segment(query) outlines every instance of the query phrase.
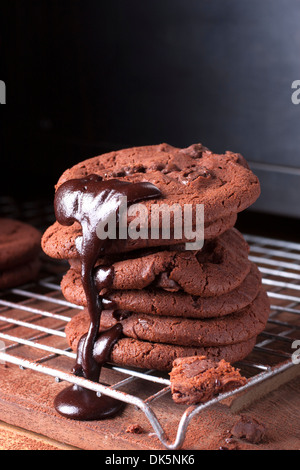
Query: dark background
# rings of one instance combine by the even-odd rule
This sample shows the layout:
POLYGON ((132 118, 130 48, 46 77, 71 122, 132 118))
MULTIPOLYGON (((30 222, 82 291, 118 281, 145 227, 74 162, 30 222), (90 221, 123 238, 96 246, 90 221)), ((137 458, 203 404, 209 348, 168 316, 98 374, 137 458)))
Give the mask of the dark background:
POLYGON ((22 202, 52 200, 54 184, 65 169, 86 158, 118 148, 167 142, 173 145, 184 147, 199 141, 218 153, 230 150, 242 153, 261 180, 262 194, 253 209, 257 226, 266 224, 267 215, 288 216, 284 223, 291 224, 294 237, 300 213, 300 107, 291 103, 291 83, 300 78, 300 2, 296 0, 165 0, 146 2, 138 0, 85 1, 75 0, 2 0, 0 10, 0 79, 5 81, 7 89, 7 104, 1 106, 0 148, 1 178, 0 197, 22 202))

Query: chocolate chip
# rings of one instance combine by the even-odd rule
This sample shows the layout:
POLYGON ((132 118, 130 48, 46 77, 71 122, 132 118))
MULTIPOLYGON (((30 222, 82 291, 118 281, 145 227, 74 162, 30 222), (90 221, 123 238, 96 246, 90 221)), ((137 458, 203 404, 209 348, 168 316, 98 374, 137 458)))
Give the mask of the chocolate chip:
POLYGON ((140 164, 138 165, 137 165, 130 167, 129 166, 124 168, 125 174, 128 175, 139 173, 146 173, 146 167, 141 164, 140 164))
POLYGON ((115 177, 123 177, 127 174, 126 173, 124 169, 117 169, 119 170, 114 170, 116 171, 112 172, 112 176, 115 177))
POLYGON ((207 150, 202 144, 198 143, 199 144, 194 144, 186 148, 181 150, 181 152, 188 155, 193 158, 201 158, 203 153, 203 152, 207 150))
POLYGON ((158 163, 154 163, 151 167, 150 170, 155 171, 163 171, 165 168, 165 164, 162 162, 156 162, 158 163))
POLYGON ((181 171, 180 170, 180 168, 172 161, 170 161, 167 165, 166 170, 165 168, 165 172, 181 171))

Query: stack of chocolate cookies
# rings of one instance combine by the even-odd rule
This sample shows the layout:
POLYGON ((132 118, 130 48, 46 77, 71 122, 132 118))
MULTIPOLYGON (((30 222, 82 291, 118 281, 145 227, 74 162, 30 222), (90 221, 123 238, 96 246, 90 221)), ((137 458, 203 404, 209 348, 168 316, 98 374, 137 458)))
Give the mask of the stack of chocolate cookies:
POLYGON ((34 227, 21 221, 5 218, 0 218, 0 289, 3 290, 17 286, 35 279, 40 269, 40 259, 39 261, 41 238, 41 233, 34 227))
MULTIPOLYGON (((260 195, 260 184, 241 155, 230 152, 221 155, 215 154, 198 143, 185 149, 178 149, 166 144, 154 146, 140 147, 113 152, 87 160, 66 171, 59 180, 56 189, 69 180, 83 178, 89 175, 99 175, 103 180, 116 179, 134 183, 141 182, 150 182, 160 190, 162 197, 144 202, 150 213, 152 204, 178 204, 183 208, 186 203, 195 208, 197 204, 204 204, 204 246, 198 250, 187 250, 186 238, 156 238, 125 239, 120 243, 110 243, 108 249, 99 255, 94 271, 94 282, 105 307, 101 315, 101 329, 105 330, 120 322, 122 326, 122 337, 113 345, 109 361, 123 366, 171 370, 173 361, 177 358, 198 355, 233 363, 247 356, 254 347, 257 335, 264 329, 269 313, 269 301, 261 282, 261 277, 257 268, 248 258, 249 248, 242 236, 234 227, 238 213, 251 205, 260 195), (103 267, 109 267, 112 274, 109 286, 102 283, 103 267)), ((86 307, 86 296, 81 280, 81 261, 76 246, 76 239, 82 235, 81 225, 76 221, 70 226, 64 226, 56 222, 43 234, 42 246, 45 253, 53 258, 69 260, 70 268, 63 278, 61 286, 65 298, 77 305, 86 307)), ((72 348, 76 350, 80 339, 89 329, 89 314, 85 308, 74 316, 66 328, 67 339, 72 348)))

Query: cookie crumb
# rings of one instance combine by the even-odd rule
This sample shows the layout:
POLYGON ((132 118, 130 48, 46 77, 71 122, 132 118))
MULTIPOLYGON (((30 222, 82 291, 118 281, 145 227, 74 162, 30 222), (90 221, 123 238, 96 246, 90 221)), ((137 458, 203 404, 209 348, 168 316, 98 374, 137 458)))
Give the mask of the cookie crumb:
POLYGON ((133 425, 129 425, 126 430, 127 433, 140 434, 141 434, 145 431, 144 430, 139 424, 131 424, 133 425))
POLYGON ((192 357, 178 358, 173 362, 173 367, 170 376, 172 398, 177 403, 193 405, 191 404, 204 403, 217 395, 237 388, 243 385, 247 382, 246 378, 241 376, 239 370, 234 368, 229 363, 224 360, 216 361, 208 359, 204 356, 190 356, 192 357))
POLYGON ((239 447, 237 442, 231 437, 225 439, 225 446, 226 450, 239 450, 239 447))
POLYGON ((261 423, 254 418, 248 416, 242 415, 239 421, 232 427, 231 433, 234 437, 247 440, 249 442, 257 444, 262 441, 265 435, 266 429, 265 424, 261 423))

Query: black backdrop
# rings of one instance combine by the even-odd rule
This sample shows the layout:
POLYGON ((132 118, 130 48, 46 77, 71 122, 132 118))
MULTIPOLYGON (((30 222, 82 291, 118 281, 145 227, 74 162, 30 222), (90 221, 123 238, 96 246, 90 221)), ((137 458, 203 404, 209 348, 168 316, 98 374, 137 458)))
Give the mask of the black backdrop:
POLYGON ((216 151, 234 150, 244 154, 261 178, 263 190, 259 210, 272 212, 276 205, 281 204, 278 212, 282 214, 295 205, 299 184, 284 183, 284 176, 300 170, 300 145, 299 118, 300 108, 291 103, 291 82, 300 77, 299 60, 300 39, 299 30, 300 6, 298 0, 252 0, 248 2, 237 0, 152 0, 148 3, 137 0, 2 0, 0 10, 0 79, 7 83, 7 104, 1 107, 1 184, 0 195, 9 194, 26 199, 52 196, 54 185, 63 170, 81 160, 116 148, 165 142, 184 147, 199 141, 216 151), (270 181, 269 165, 278 165, 280 172, 270 181), (261 164, 267 165, 268 172, 262 172, 261 164))

